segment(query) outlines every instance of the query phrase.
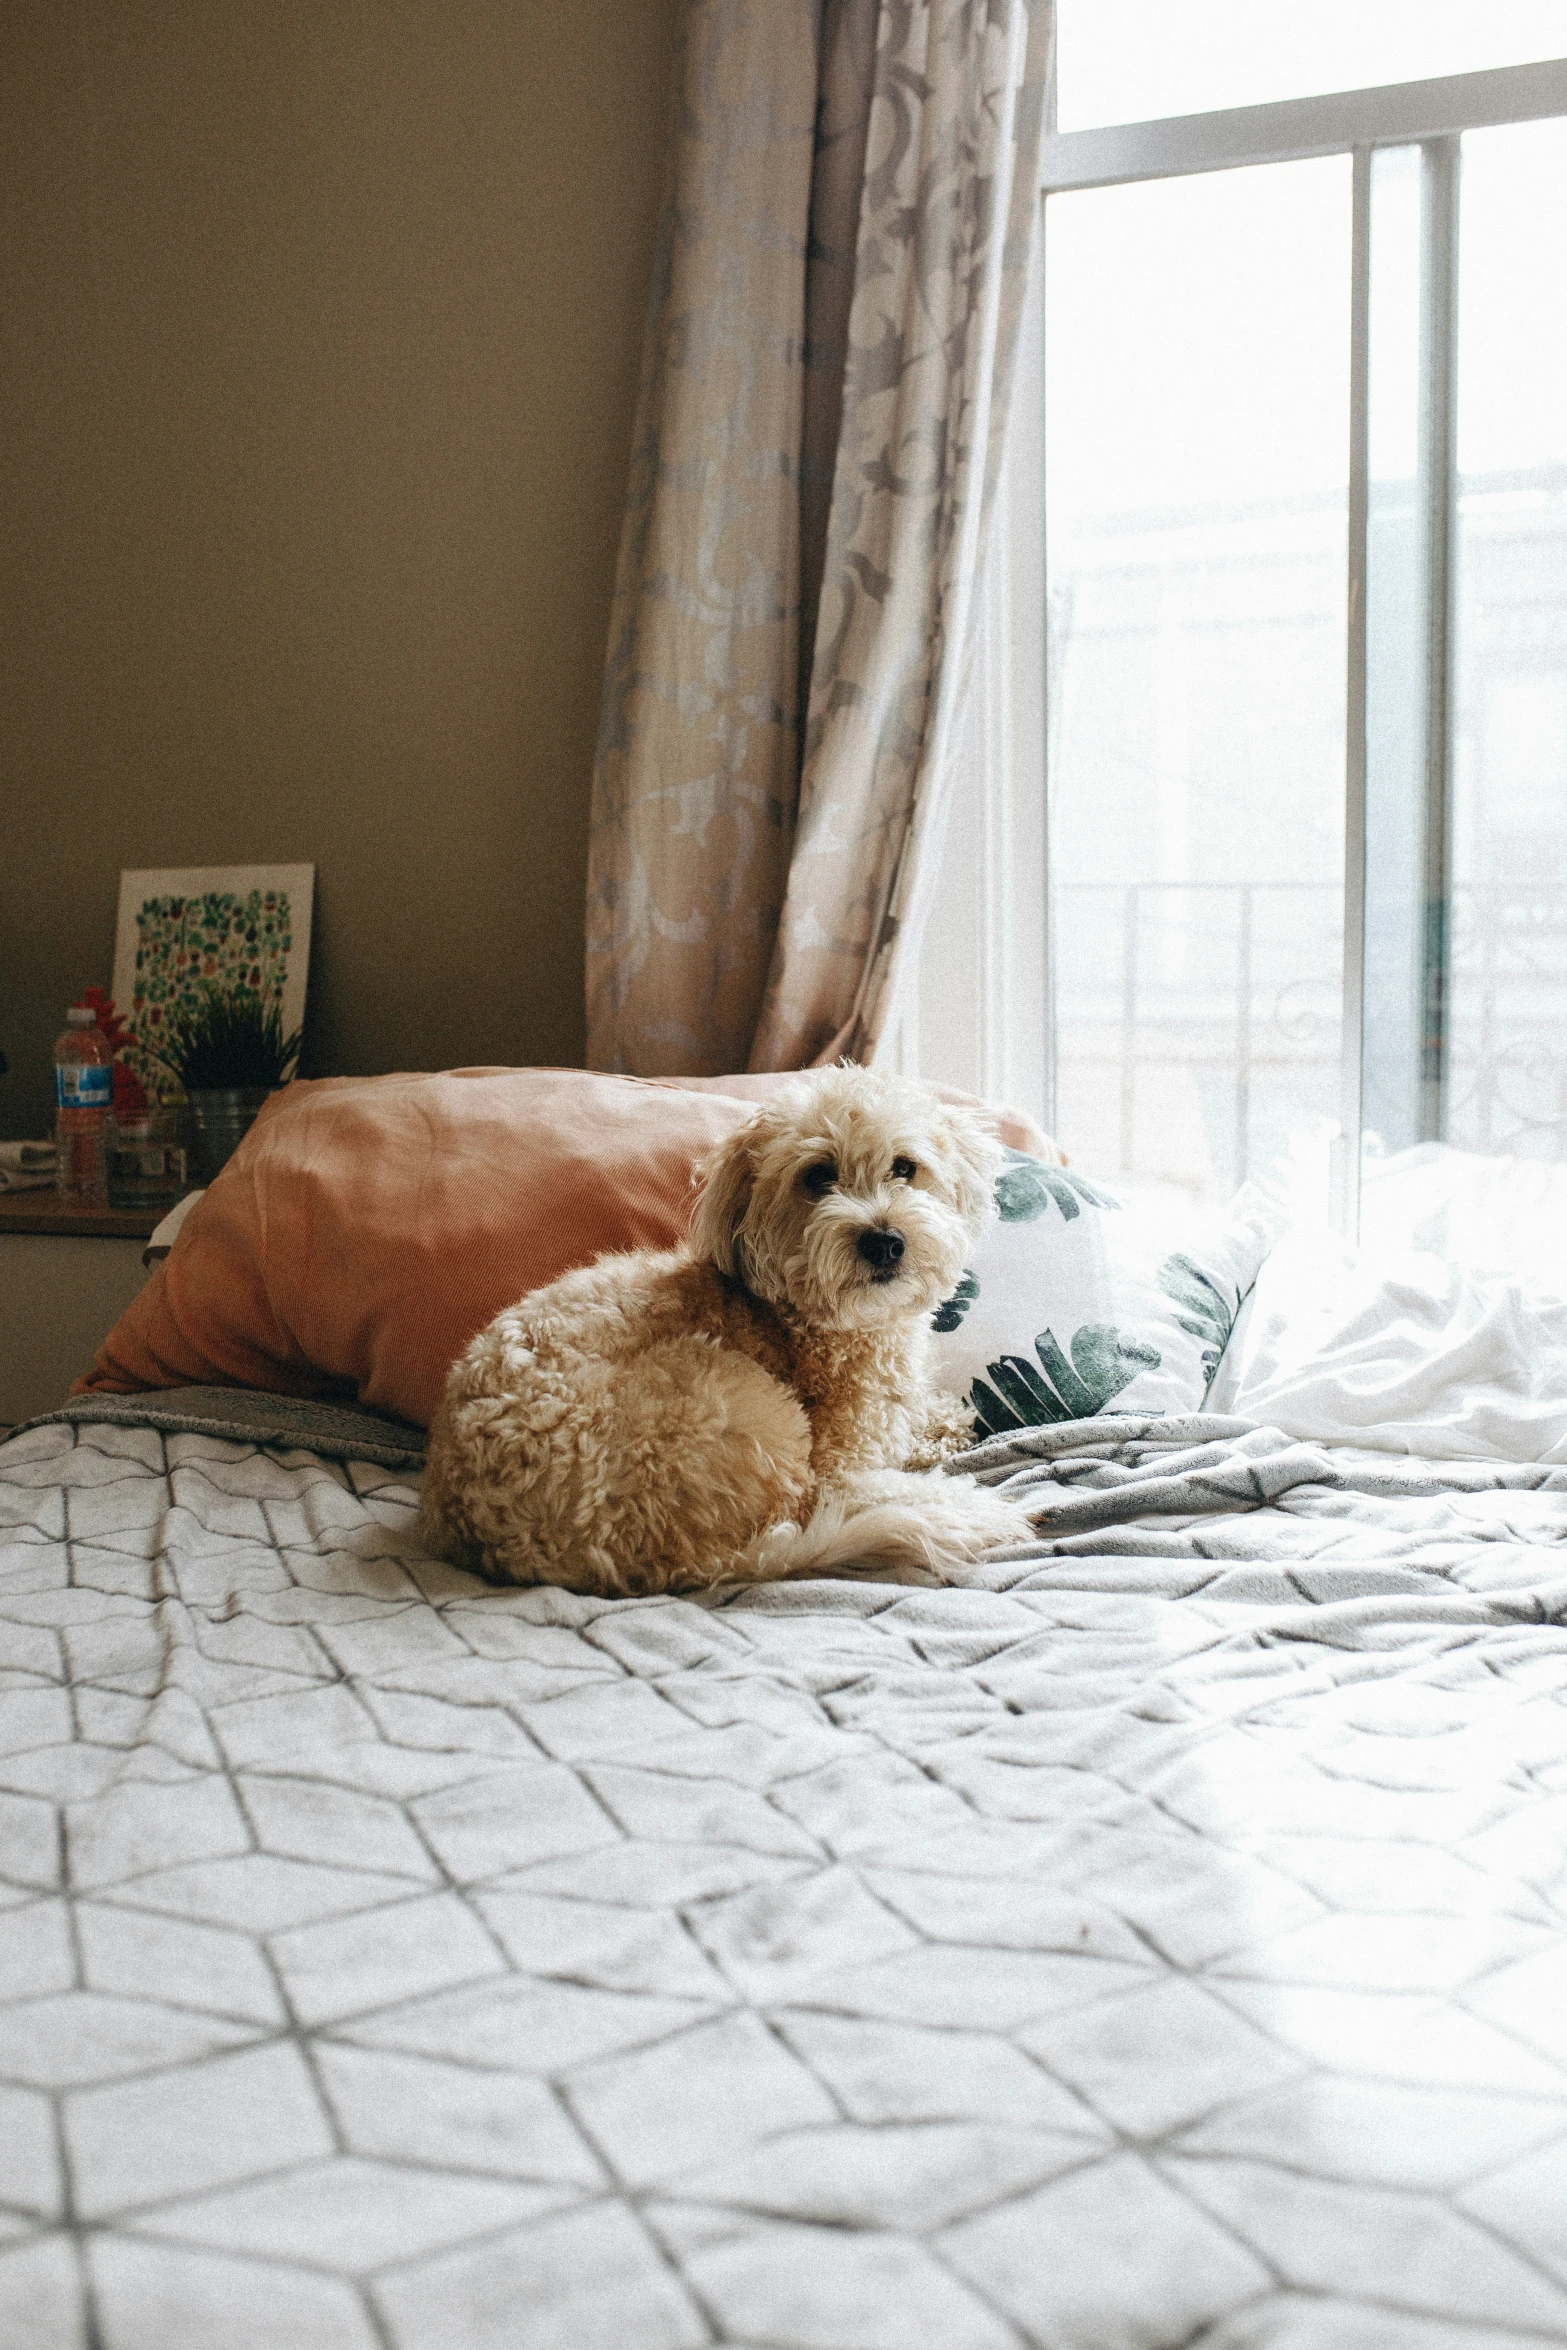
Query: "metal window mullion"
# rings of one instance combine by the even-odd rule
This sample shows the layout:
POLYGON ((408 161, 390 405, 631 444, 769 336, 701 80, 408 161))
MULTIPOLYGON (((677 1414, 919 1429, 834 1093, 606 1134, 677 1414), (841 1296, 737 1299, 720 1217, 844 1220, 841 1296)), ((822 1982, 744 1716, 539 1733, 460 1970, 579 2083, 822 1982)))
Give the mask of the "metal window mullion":
POLYGON ((1350 407, 1345 745, 1345 827, 1342 966, 1341 1107, 1333 1206, 1335 1219, 1351 1243, 1358 1237, 1362 1146, 1365 999, 1369 448, 1371 209, 1372 149, 1364 144, 1354 149, 1352 173, 1350 322, 1350 407))
POLYGON ((1426 622, 1421 1086, 1421 1139, 1440 1142, 1445 1136, 1449 1070, 1448 985, 1451 945, 1451 836, 1456 502, 1457 316, 1460 150, 1457 136, 1426 142, 1422 149, 1421 358, 1419 460, 1424 536, 1426 622))
MULTIPOLYGON (((1056 718, 1050 673, 1051 618, 1048 558, 1049 532, 1049 473, 1044 457, 1047 440, 1048 203, 1042 183, 1037 223, 1036 265, 1039 275, 1039 406, 1037 417, 1041 503, 1038 549, 1041 634, 1039 679, 1041 696, 1040 777, 1043 817, 1039 830, 1041 904, 1044 916, 1043 994, 1043 1097, 1046 1131, 1054 1136, 1059 1126, 1060 1096, 1059 1009, 1051 847, 1052 801, 1055 779, 1051 754, 1051 732, 1056 718)), ((1052 9, 1044 98, 1044 138, 1051 141, 1057 134, 1059 77, 1058 25, 1052 9)))
MULTIPOLYGON (((1049 468, 1044 454, 1048 443, 1048 200, 1041 193, 1036 264, 1039 272, 1039 405, 1036 418, 1040 454, 1039 475, 1041 506, 1038 547, 1041 636, 1039 650, 1041 791, 1045 816, 1039 830, 1041 903, 1044 911, 1044 1058, 1043 1077, 1044 1116, 1047 1132, 1055 1136, 1061 1119, 1059 1005, 1051 843, 1053 794, 1056 780, 1051 738, 1057 717, 1051 667, 1052 626, 1049 563, 1049 468)), ((1053 131, 1056 105, 1056 78, 1053 48, 1046 95, 1047 129, 1053 131)))

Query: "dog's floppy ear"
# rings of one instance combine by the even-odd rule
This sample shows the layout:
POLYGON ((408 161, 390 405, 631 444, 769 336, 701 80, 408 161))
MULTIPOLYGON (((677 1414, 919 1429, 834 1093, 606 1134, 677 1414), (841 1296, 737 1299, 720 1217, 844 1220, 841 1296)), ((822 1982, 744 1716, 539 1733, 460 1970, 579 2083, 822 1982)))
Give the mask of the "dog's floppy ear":
POLYGON ((958 1212, 977 1233, 993 1210, 995 1182, 1004 1161, 1000 1145, 973 1117, 960 1110, 944 1106, 938 1110, 932 1123, 932 1136, 945 1182, 951 1187, 958 1212))
POLYGON ((702 1186, 690 1223, 689 1239, 694 1253, 731 1278, 742 1278, 737 1236, 749 1205, 754 1177, 754 1119, 709 1153, 695 1170, 694 1180, 702 1186))

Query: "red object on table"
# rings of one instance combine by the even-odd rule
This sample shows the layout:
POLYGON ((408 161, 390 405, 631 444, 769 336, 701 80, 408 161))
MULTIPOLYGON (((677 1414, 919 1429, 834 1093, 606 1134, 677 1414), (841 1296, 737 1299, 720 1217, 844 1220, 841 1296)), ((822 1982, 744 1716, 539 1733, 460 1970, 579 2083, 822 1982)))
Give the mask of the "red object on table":
POLYGON ((146 1117, 150 1107, 144 1088, 134 1070, 119 1056, 130 1047, 133 1040, 123 1015, 118 1012, 111 997, 102 987, 92 986, 83 991, 81 1001, 95 1012, 97 1027, 110 1043, 115 1055, 112 1072, 114 1117, 120 1127, 146 1117))

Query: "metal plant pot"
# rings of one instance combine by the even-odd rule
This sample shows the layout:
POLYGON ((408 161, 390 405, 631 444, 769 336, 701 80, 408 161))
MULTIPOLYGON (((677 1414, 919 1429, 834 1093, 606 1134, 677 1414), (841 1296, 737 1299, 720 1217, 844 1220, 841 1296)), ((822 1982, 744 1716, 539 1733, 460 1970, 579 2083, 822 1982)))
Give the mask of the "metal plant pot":
POLYGON ((192 1172, 202 1183, 210 1183, 232 1156, 269 1096, 268 1087, 188 1091, 188 1099, 193 1131, 195 1167, 192 1172))

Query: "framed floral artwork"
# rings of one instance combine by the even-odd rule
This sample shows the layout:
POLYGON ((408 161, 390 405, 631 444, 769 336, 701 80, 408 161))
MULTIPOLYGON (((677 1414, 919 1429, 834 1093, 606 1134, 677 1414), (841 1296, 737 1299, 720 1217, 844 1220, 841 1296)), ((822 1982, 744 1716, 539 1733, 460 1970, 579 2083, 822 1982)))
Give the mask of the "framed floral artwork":
POLYGON ((156 1047, 159 1030, 173 1013, 197 1009, 205 986, 252 989, 279 1006, 283 1031, 289 1034, 303 1024, 313 908, 314 866, 302 865, 123 870, 119 897, 112 994, 130 1032, 128 1056, 143 1082, 158 1074, 156 1047))

